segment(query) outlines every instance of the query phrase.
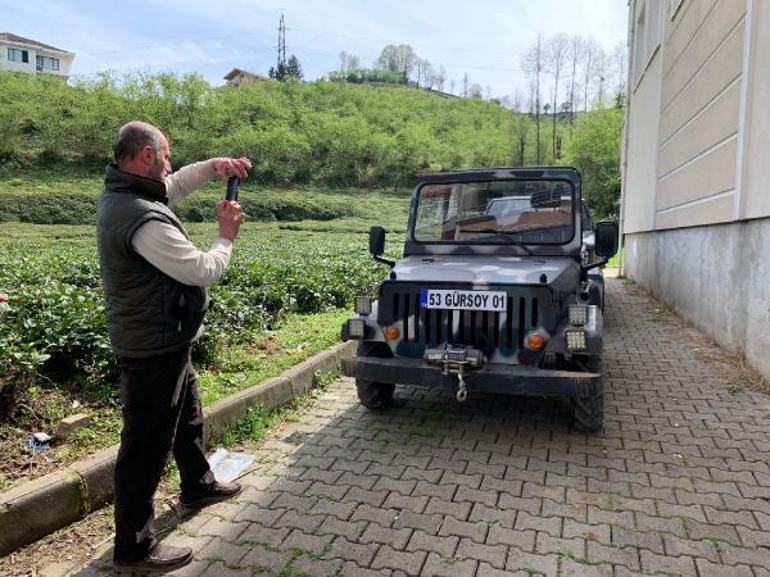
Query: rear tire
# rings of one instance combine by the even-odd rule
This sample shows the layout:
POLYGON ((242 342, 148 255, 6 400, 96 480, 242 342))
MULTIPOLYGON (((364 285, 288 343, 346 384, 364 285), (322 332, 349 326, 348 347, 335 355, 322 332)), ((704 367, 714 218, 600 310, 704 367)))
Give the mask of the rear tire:
MULTIPOLYGON (((593 380, 581 382, 572 398, 572 409, 573 425, 576 431, 591 433, 598 431, 603 427, 603 376, 593 380)), ((597 356, 581 357, 578 361, 588 372, 602 374, 602 358, 597 356)))
MULTIPOLYGON (((382 411, 393 405, 393 401, 395 388, 395 384, 374 382, 361 379, 356 379, 357 394, 360 401, 363 406, 370 410, 377 411, 382 411)), ((387 358, 392 357, 392 353, 385 343, 375 342, 362 342, 358 345, 357 352, 358 357, 370 357, 387 358)))

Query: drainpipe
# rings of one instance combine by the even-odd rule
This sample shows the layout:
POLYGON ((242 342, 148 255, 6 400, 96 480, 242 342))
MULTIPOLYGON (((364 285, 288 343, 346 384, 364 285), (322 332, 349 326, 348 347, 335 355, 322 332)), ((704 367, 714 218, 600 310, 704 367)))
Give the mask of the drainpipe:
POLYGON ((628 59, 626 85, 626 96, 624 116, 623 138, 621 168, 621 185, 620 204, 619 237, 618 274, 619 278, 623 278, 625 269, 624 247, 625 247, 624 237, 625 223, 625 208, 628 159, 629 124, 632 81, 631 81, 634 64, 633 60, 635 56, 633 49, 634 44, 635 28, 636 21, 635 16, 635 0, 628 0, 629 14, 628 59))

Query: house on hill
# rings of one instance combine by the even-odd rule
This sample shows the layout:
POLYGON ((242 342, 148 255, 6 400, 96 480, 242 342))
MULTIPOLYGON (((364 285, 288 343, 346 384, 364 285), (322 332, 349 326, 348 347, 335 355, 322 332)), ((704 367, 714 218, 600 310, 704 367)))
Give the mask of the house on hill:
POLYGON ((63 78, 65 81, 69 76, 71 67, 75 57, 74 53, 31 39, 7 32, 0 32, 0 70, 19 71, 33 74, 44 73, 63 78))
POLYGON ((770 375, 770 234, 770 195, 767 184, 770 173, 770 107, 766 106, 770 85, 770 2, 753 0, 629 0, 629 72, 622 173, 623 190, 621 210, 625 236, 626 274, 668 303, 727 348, 744 353, 750 363, 766 375, 770 375))
POLYGON ((271 80, 270 78, 239 68, 234 68, 223 77, 229 86, 233 86, 238 87, 242 85, 254 82, 271 80))

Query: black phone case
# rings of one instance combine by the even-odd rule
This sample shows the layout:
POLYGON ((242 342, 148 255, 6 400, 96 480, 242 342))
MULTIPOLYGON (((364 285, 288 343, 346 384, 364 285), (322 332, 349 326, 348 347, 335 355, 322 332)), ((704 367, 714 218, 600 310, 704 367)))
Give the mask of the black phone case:
POLYGON ((225 199, 229 201, 237 201, 238 197, 240 182, 240 177, 236 176, 233 176, 229 178, 227 185, 227 189, 225 199))

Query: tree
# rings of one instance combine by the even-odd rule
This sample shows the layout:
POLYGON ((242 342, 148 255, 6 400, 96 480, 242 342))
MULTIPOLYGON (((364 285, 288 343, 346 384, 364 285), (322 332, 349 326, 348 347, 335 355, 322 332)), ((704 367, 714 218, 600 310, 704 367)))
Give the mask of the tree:
POLYGON ((345 50, 339 53, 340 64, 339 69, 339 73, 343 74, 356 69, 360 68, 360 61, 359 57, 348 53, 345 50))
POLYGON ((623 117, 623 110, 615 107, 609 108, 600 107, 578 117, 572 137, 568 144, 566 154, 567 163, 575 167, 581 172, 584 196, 596 217, 601 218, 617 214, 620 189, 620 146, 623 117))
POLYGON ((303 77, 303 73, 301 65, 297 57, 293 54, 289 57, 286 69, 286 76, 291 77, 297 80, 301 80, 303 77))
POLYGON ((514 95, 512 107, 512 120, 511 125, 515 148, 514 161, 514 165, 522 167, 525 163, 525 154, 527 142, 527 138, 531 127, 531 121, 523 111, 521 93, 517 90, 514 95))
POLYGON ((568 101, 569 103, 569 110, 570 126, 574 126, 575 99, 576 81, 577 67, 579 62, 582 57, 583 43, 581 36, 576 35, 572 37, 571 44, 570 59, 571 63, 570 84, 568 101))
POLYGON ((583 110, 588 111, 589 99, 588 95, 591 82, 596 76, 597 59, 601 58, 602 48, 593 38, 590 37, 583 42, 582 59, 582 74, 584 82, 584 105, 583 110))
POLYGON ((477 83, 473 83, 469 89, 469 96, 473 98, 482 99, 483 97, 483 90, 481 86, 477 83))
POLYGON ((540 125, 541 93, 541 78, 544 68, 544 57, 542 35, 538 34, 536 41, 532 44, 522 58, 521 67, 527 77, 530 81, 530 85, 533 90, 533 102, 535 114, 536 130, 536 140, 537 144, 536 153, 536 163, 541 164, 540 143, 540 125))
POLYGON ((564 34, 557 34, 549 39, 545 47, 545 70, 551 74, 554 80, 553 97, 553 104, 552 109, 553 113, 552 132, 552 151, 553 159, 557 160, 556 128, 558 112, 558 93, 560 76, 569 56, 570 46, 569 38, 564 34))
POLYGON ((446 77, 446 71, 444 65, 440 65, 438 73, 435 74, 434 78, 434 82, 438 90, 443 92, 445 87, 446 77))
POLYGON ((384 47, 375 64, 376 67, 401 73, 406 81, 408 81, 415 67, 418 58, 411 46, 402 44, 397 46, 392 44, 384 47))
POLYGON ((616 103, 620 103, 624 102, 627 77, 627 51, 624 43, 620 42, 614 47, 611 58, 613 70, 612 71, 616 81, 616 87, 614 99, 616 103))
POLYGON ((467 73, 465 73, 462 80, 463 87, 463 91, 462 95, 463 97, 467 97, 469 93, 469 78, 467 73))

